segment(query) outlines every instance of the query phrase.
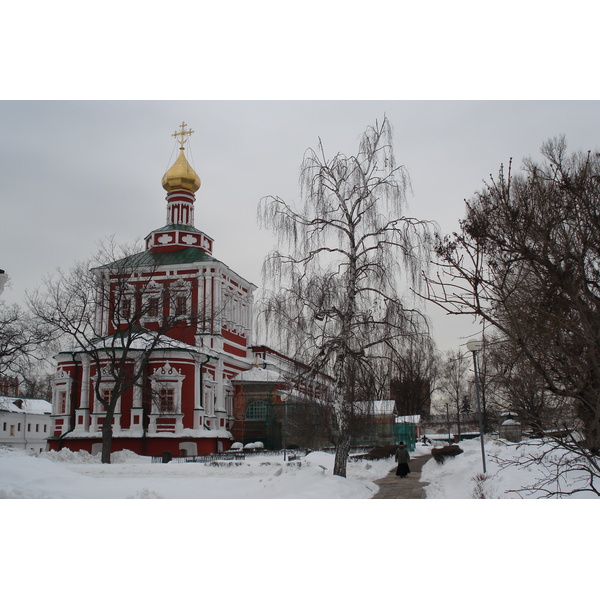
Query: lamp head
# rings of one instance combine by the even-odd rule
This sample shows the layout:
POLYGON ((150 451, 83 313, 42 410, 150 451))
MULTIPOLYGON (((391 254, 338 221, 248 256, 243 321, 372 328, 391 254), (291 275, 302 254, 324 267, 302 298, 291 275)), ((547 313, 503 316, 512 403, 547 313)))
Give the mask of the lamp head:
POLYGON ((483 346, 483 342, 479 340, 475 339, 474 339, 467 341, 467 349, 471 352, 475 353, 481 350, 483 346))

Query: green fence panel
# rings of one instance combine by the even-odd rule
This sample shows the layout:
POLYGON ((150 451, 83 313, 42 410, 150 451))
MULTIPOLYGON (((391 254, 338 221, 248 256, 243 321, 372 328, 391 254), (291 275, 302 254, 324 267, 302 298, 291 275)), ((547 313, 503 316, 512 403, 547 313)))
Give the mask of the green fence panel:
POLYGON ((395 423, 395 443, 399 444, 401 440, 408 447, 409 451, 414 451, 416 446, 416 429, 414 424, 410 423, 395 423))

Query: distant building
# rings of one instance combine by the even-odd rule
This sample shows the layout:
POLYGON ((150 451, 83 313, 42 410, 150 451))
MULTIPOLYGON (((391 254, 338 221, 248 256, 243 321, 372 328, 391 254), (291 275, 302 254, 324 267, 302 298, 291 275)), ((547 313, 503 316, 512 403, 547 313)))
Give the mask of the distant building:
POLYGON ((4 291, 4 287, 8 279, 8 276, 4 270, 0 269, 0 295, 4 291))
POLYGON ((0 396, 8 396, 17 397, 19 392, 18 393, 19 383, 18 378, 14 376, 13 377, 4 375, 6 376, 0 376, 0 396))
POLYGON ((0 396, 0 445, 6 445, 25 450, 37 454, 47 449, 47 438, 50 434, 52 420, 51 418, 52 406, 50 402, 40 399, 24 399, 4 396, 0 396))
POLYGON ((255 361, 254 367, 231 378, 234 389, 233 402, 233 423, 231 431, 235 439, 244 443, 259 441, 267 448, 272 449, 293 446, 311 447, 320 446, 328 443, 326 432, 328 408, 323 404, 323 393, 327 380, 322 376, 305 381, 303 376, 309 372, 308 366, 290 358, 266 346, 251 346, 255 361))

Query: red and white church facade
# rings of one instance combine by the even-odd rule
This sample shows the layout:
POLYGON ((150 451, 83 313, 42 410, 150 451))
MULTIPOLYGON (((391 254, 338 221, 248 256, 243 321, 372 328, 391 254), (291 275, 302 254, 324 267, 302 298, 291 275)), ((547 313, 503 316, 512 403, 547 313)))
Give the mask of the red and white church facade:
MULTIPOLYGON (((194 226, 194 206, 201 181, 186 159, 184 145, 190 132, 184 123, 175 135, 181 143, 178 158, 161 180, 166 192, 167 216, 166 225, 149 233, 145 239, 145 250, 128 259, 133 276, 127 279, 133 290, 129 299, 125 293, 106 308, 98 307, 96 321, 103 335, 109 336, 119 329, 119 315, 132 309, 131 303, 136 302, 135 286, 142 286, 147 308, 138 324, 150 332, 158 327, 162 317, 176 315, 178 324, 145 360, 145 386, 133 386, 119 398, 113 420, 112 451, 130 450, 143 455, 159 455, 167 451, 175 455, 198 455, 227 450, 234 441, 248 442, 253 440, 235 439, 231 431, 245 431, 240 421, 246 418, 247 410, 244 386, 254 386, 261 381, 269 382, 270 402, 281 402, 278 392, 288 386, 280 368, 269 366, 269 348, 252 346, 253 300, 256 287, 213 256, 213 239, 194 226)), ((98 453, 101 447, 104 410, 96 398, 95 385, 99 377, 108 394, 112 385, 109 373, 98 373, 96 363, 85 353, 74 350, 57 355, 57 368, 53 381, 52 435, 49 440, 49 449, 66 448, 98 453)), ((97 271, 101 281, 104 270, 101 266, 97 271)))

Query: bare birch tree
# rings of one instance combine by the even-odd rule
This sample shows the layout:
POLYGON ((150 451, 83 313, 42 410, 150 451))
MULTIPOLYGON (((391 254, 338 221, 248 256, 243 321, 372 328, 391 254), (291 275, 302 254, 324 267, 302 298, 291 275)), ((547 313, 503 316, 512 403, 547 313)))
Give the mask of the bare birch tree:
POLYGON ((261 201, 258 213, 260 223, 275 232, 280 247, 266 258, 264 269, 265 282, 272 292, 266 296, 264 315, 272 335, 279 335, 281 344, 318 372, 326 373, 331 379, 330 394, 335 419, 334 434, 336 451, 334 474, 345 476, 350 443, 350 424, 353 373, 368 372, 371 360, 388 355, 390 346, 398 336, 408 336, 419 332, 422 316, 418 311, 408 308, 398 293, 404 271, 414 280, 427 260, 431 237, 428 224, 405 215, 406 194, 410 186, 407 170, 395 162, 390 122, 385 118, 363 132, 356 157, 337 154, 332 158, 326 158, 322 142, 305 153, 300 174, 301 204, 297 207, 277 197, 269 196, 261 201))

